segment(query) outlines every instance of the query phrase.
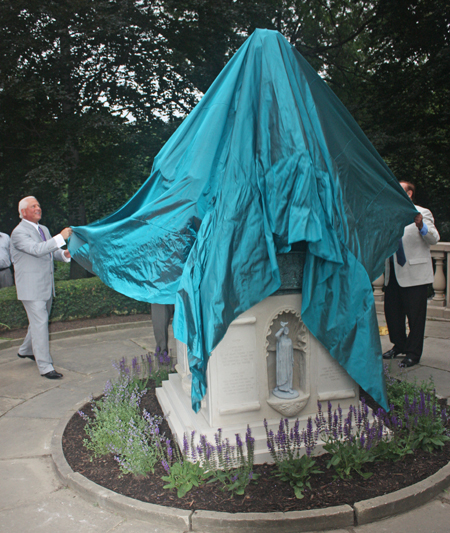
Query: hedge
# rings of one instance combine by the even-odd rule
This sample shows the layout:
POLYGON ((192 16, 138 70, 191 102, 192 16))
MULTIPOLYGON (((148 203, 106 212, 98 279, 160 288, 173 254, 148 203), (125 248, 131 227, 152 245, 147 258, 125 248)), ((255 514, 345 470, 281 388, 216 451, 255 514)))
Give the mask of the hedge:
MULTIPOLYGON (((97 277, 91 278, 56 282, 56 296, 53 301, 50 321, 66 321, 83 318, 94 318, 100 316, 106 316, 114 314, 125 315, 145 313, 150 313, 150 304, 132 299, 117 292, 108 287, 97 277)), ((12 329, 21 328, 28 324, 26 313, 21 302, 17 298, 15 287, 8 287, 0 290, 0 330, 8 329, 4 325, 12 329)))

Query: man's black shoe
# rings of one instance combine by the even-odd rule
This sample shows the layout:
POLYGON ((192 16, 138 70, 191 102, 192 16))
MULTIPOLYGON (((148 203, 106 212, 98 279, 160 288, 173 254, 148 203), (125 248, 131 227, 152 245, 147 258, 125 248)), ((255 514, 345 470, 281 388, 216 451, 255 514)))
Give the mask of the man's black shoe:
POLYGON ((388 351, 384 353, 383 354, 383 359, 392 359, 396 357, 401 353, 394 348, 393 348, 388 351))
POLYGON ((50 379, 58 379, 63 377, 63 375, 62 374, 57 372, 54 370, 51 371, 41 376, 50 379))
POLYGON ((399 362, 399 366, 400 368, 411 367, 419 363, 417 362, 419 361, 414 361, 413 359, 409 358, 405 358, 403 361, 399 362))
POLYGON ((18 353, 18 357, 23 359, 28 358, 34 361, 35 361, 35 356, 33 355, 22 355, 18 353))

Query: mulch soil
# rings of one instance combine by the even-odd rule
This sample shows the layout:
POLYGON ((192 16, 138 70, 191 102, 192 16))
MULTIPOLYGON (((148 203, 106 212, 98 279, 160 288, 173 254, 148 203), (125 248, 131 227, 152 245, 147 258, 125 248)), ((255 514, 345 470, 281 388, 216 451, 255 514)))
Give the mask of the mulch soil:
MULTIPOLYGON (((305 510, 348 504, 393 492, 425 479, 440 469, 450 461, 450 446, 448 442, 443 450, 432 454, 420 450, 396 463, 390 462, 382 462, 369 465, 366 470, 374 473, 367 481, 356 474, 349 480, 333 479, 333 471, 326 468, 328 456, 324 455, 317 458, 317 465, 324 473, 311 477, 311 489, 305 490, 303 499, 297 499, 290 485, 276 478, 274 465, 255 465, 254 472, 259 475, 258 481, 249 485, 245 491, 245 495, 232 497, 230 493, 222 490, 222 485, 215 483, 206 484, 199 488, 195 487, 182 498, 178 498, 176 492, 162 488, 166 483, 160 479, 165 473, 161 465, 157 465, 154 473, 143 477, 122 474, 112 455, 92 459, 90 453, 83 445, 85 421, 76 413, 66 427, 63 437, 63 447, 66 458, 72 469, 94 482, 115 492, 141 501, 186 510, 208 510, 234 513, 241 512, 281 512, 305 510)), ((150 388, 143 399, 140 407, 153 414, 163 415, 155 394, 154 388, 150 388)), ((172 434, 165 420, 161 428, 170 439, 172 434)), ((89 403, 81 409, 89 416, 91 412, 89 403)), ((373 407, 373 400, 362 391, 369 405, 373 407)))
MULTIPOLYGON (((431 454, 419 450, 396 463, 384 462, 370 464, 366 470, 374 474, 366 481, 356 474, 349 480, 333 479, 333 471, 326 468, 328 455, 317 457, 317 466, 324 473, 311 477, 311 489, 304 490, 304 499, 297 499, 290 485, 275 477, 275 467, 271 465, 255 465, 254 472, 259 475, 258 481, 247 486, 244 496, 231 497, 229 492, 224 492, 218 483, 207 484, 190 491, 180 500, 175 491, 163 489, 165 483, 160 479, 165 473, 160 463, 156 467, 154 473, 143 477, 122 474, 112 455, 97 458, 93 458, 83 444, 85 421, 76 413, 69 422, 63 436, 63 447, 66 458, 72 469, 98 484, 116 492, 141 501, 189 510, 207 510, 227 512, 283 512, 327 507, 348 504, 386 494, 408 486, 424 479, 436 472, 450 461, 450 443, 445 444, 444 450, 431 454)), ((149 320, 149 314, 124 316, 109 316, 63 322, 54 322, 49 325, 50 332, 55 332, 101 325, 118 324, 149 320)), ((153 414, 163 415, 152 387, 143 398, 141 407, 153 414)), ((12 339, 23 338, 26 334, 26 328, 0 332, 3 337, 12 339)), ((168 438, 172 438, 168 423, 164 421, 161 429, 168 438)), ((361 391, 370 407, 377 407, 370 397, 361 391)), ((82 409, 87 415, 91 413, 89 403, 82 409)))

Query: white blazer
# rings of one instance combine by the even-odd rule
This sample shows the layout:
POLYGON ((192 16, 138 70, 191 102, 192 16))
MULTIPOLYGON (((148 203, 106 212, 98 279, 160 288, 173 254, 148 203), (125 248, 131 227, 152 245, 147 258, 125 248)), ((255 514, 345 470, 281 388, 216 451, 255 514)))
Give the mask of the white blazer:
MULTIPOLYGON (((440 236, 434 224, 434 219, 430 210, 418 206, 414 206, 422 214, 424 223, 428 226, 428 233, 424 236, 421 235, 415 223, 406 226, 403 234, 402 241, 406 259, 406 264, 402 267, 398 264, 396 253, 393 258, 395 273, 398 283, 401 287, 405 287, 428 284, 433 282, 434 278, 434 274, 430 250, 430 246, 436 244, 440 241, 440 236)), ((390 262, 387 258, 385 265, 385 285, 388 285, 390 274, 390 262)))
POLYGON ((12 261, 14 265, 17 296, 18 300, 49 300, 55 293, 53 271, 54 273, 53 259, 64 261, 63 252, 56 243, 45 226, 40 225, 47 240, 43 241, 37 230, 26 221, 22 221, 12 232, 10 247, 12 261))

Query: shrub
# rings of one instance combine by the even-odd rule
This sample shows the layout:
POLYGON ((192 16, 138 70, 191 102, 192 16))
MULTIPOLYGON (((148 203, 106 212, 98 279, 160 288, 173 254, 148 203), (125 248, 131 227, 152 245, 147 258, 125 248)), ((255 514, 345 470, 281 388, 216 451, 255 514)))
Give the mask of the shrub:
POLYGON ((159 426, 162 421, 161 417, 153 416, 146 411, 141 414, 139 405, 146 390, 141 388, 140 371, 136 360, 133 360, 132 369, 128 368, 123 358, 115 367, 119 373, 118 380, 114 383, 108 381, 105 387, 103 396, 98 400, 91 400, 93 417, 89 418, 82 411, 78 412, 86 422, 85 429, 88 438, 83 441, 86 448, 91 451, 95 457, 112 453, 124 474, 145 475, 150 471, 154 471, 155 464, 162 456, 162 449, 161 445, 164 437, 160 435, 159 426))
MULTIPOLYGON (((91 278, 56 282, 56 296, 53 301, 50 321, 66 321, 83 318, 94 318, 100 316, 116 314, 123 315, 150 313, 150 304, 129 298, 115 291, 107 286, 97 277, 91 278)), ((26 313, 21 302, 17 300, 15 287, 9 287, 0 290, 0 322, 14 329, 27 326, 28 322, 26 313)))

